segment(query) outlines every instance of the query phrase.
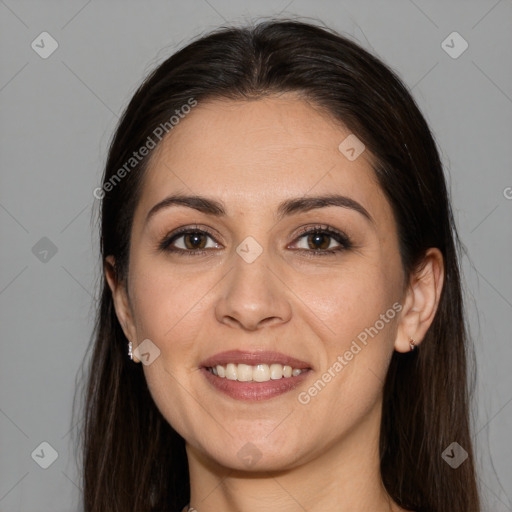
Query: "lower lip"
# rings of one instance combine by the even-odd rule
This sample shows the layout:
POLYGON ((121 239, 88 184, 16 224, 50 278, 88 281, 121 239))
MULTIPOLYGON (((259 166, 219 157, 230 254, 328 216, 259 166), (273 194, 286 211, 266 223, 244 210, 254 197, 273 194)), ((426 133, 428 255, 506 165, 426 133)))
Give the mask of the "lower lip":
POLYGON ((246 401, 260 401, 270 399, 283 394, 292 390, 300 384, 307 378, 309 371, 305 371, 296 376, 263 382, 243 382, 219 377, 213 374, 205 368, 201 368, 201 372, 213 387, 234 399, 246 401))

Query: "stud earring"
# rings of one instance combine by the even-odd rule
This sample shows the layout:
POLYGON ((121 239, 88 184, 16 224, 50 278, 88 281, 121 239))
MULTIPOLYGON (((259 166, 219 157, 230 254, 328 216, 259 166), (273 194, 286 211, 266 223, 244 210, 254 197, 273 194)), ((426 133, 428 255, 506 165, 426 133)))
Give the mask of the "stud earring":
POLYGON ((409 337, 409 341, 410 351, 414 351, 414 350, 416 346, 416 342, 413 338, 409 337))

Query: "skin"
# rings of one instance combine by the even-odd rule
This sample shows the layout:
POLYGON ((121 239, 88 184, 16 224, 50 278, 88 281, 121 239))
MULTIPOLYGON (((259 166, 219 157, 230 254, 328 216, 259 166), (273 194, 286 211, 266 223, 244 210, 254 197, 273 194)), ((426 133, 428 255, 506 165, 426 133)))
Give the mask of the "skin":
MULTIPOLYGON (((250 101, 212 101, 199 104, 168 136, 154 154, 135 213, 131 237, 128 287, 114 278, 112 257, 107 258, 106 272, 120 323, 135 347, 147 337, 160 349, 160 356, 143 370, 153 399, 165 418, 186 440, 191 482, 191 506, 200 512, 252 510, 367 511, 403 510, 388 497, 381 481, 378 446, 383 383, 393 351, 408 352, 410 336, 420 344, 434 317, 443 283, 443 258, 437 249, 428 250, 422 269, 406 277, 401 265, 395 221, 390 206, 375 179, 368 150, 351 162, 337 148, 351 132, 291 93, 250 101), (203 359, 231 349, 275 350, 308 362, 312 368, 306 381, 296 390, 259 402, 241 402, 216 391, 198 369, 203 359), (351 345, 358 334, 374 324, 396 302, 403 307, 308 404, 299 403, 298 394, 313 385, 351 345), (277 207, 283 200, 334 193, 344 194, 362 205, 370 213, 371 221, 353 209, 329 206, 277 219, 277 207), (157 250, 160 241, 179 227, 210 227, 215 239, 205 234, 206 254, 189 256, 157 250), (145 223, 149 209, 169 195, 176 192, 210 197, 223 203, 227 214, 219 218, 181 205, 162 209, 145 223), (311 236, 298 237, 299 228, 321 224, 345 232, 353 246, 331 255, 314 254, 311 236), (247 236, 252 236, 264 251, 249 265, 235 250, 247 236), (237 454, 249 441, 260 459, 250 467, 237 454)), ((341 246, 334 238, 326 238, 330 248, 341 246)), ((173 243, 183 249, 185 240, 182 236, 173 243)))

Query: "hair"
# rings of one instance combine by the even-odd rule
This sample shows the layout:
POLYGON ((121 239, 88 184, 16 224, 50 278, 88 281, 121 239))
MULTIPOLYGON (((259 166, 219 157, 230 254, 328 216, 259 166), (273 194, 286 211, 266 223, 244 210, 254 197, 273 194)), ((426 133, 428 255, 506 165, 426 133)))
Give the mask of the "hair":
MULTIPOLYGON (((115 277, 126 286, 132 221, 150 155, 140 159, 116 184, 113 178, 138 150, 184 105, 207 100, 253 100, 290 91, 343 124, 363 142, 373 158, 373 171, 394 212, 404 275, 409 276, 422 262, 427 248, 438 247, 444 258, 445 279, 437 313, 420 347, 410 354, 393 353, 384 387, 380 440, 381 476, 388 493, 401 507, 418 512, 480 511, 471 438, 469 412, 472 389, 468 361, 471 352, 466 328, 458 260, 460 248, 441 161, 432 133, 410 93, 393 71, 357 44, 327 28, 297 21, 272 20, 241 28, 223 27, 198 39, 172 55, 149 74, 134 95, 123 114, 111 142, 103 178, 100 236, 102 263, 109 254, 115 258, 115 277), (441 458, 442 452, 455 440, 470 456, 455 470, 441 458)), ((127 355, 127 340, 119 324, 104 269, 93 339, 93 351, 88 366, 83 433, 83 488, 85 512, 178 511, 189 502, 190 486, 184 439, 165 420, 150 395, 141 365, 132 364, 127 355)))

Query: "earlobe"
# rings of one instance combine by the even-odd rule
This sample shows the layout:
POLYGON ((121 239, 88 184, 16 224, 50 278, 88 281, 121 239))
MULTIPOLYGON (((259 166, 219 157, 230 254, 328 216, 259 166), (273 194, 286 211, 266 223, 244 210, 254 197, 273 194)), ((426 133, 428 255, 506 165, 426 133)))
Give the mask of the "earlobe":
MULTIPOLYGON (((115 262, 113 256, 108 256, 105 260, 105 265, 104 269, 107 282, 112 294, 113 301, 116 314, 118 320, 128 341, 132 343, 136 340, 136 330, 133 318, 132 310, 125 285, 118 280, 118 276, 116 275, 115 262)), ((134 355, 133 358, 134 362, 140 362, 134 355)))
POLYGON ((444 280, 444 269, 443 256, 438 248, 430 248, 426 252, 423 260, 416 270, 411 273, 408 286, 405 294, 404 305, 397 331, 395 343, 395 349, 399 352, 407 352, 420 345, 436 314, 440 299, 444 280))

